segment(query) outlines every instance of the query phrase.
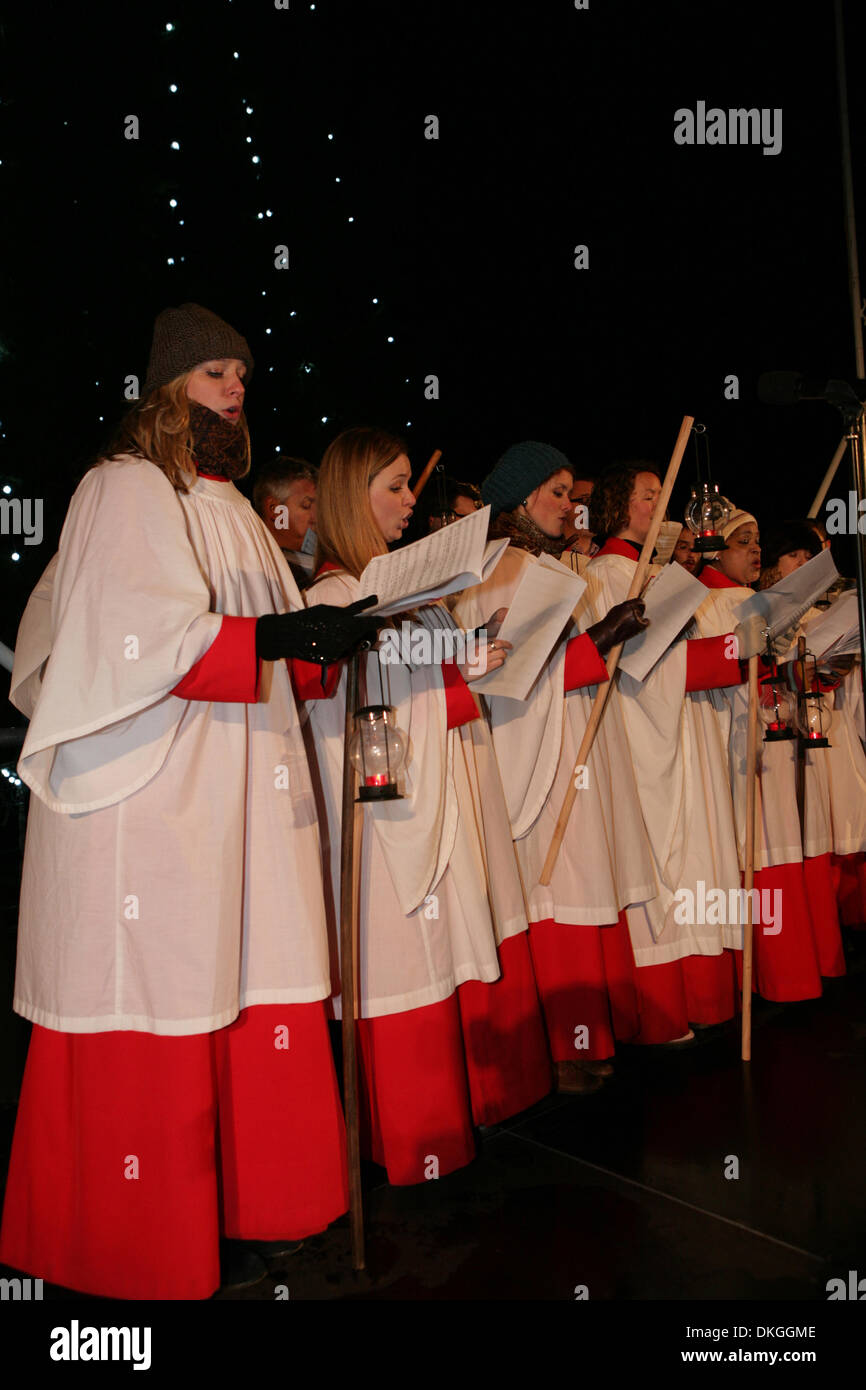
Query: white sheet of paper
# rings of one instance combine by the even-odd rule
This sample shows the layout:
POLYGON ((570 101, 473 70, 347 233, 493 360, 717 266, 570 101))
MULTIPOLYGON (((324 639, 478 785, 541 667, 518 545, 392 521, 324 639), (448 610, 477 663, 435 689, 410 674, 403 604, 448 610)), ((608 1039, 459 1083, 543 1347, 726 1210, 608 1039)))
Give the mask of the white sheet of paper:
POLYGON ((487 542, 490 509, 488 505, 402 548, 374 558, 365 568, 360 578, 360 597, 377 595, 378 604, 368 612, 387 616, 478 583, 488 574, 508 544, 506 539, 487 542))
POLYGON ((761 620, 763 627, 769 630, 769 636, 773 638, 795 626, 814 601, 827 591, 839 577, 829 549, 823 551, 769 589, 757 592, 738 606, 735 614, 739 624, 756 614, 761 620))
POLYGON ((645 615, 650 621, 650 625, 645 631, 626 641, 618 666, 636 680, 642 682, 682 629, 690 620, 707 595, 707 589, 680 565, 667 564, 660 574, 651 580, 644 593, 645 615))
POLYGON ((659 531, 655 547, 655 563, 662 567, 668 563, 672 555, 682 529, 681 522, 662 522, 659 531))
MULTIPOLYGON (((818 660, 830 660, 834 657, 859 653, 860 648, 859 611, 856 589, 841 594, 822 615, 809 624, 805 631, 808 647, 818 660)), ((786 661, 794 659, 797 654, 795 642, 788 653, 780 660, 786 661)))
POLYGON ((586 581, 551 556, 542 555, 536 563, 526 567, 512 599, 498 637, 513 642, 513 648, 503 665, 471 684, 473 692, 525 701, 551 652, 587 586, 586 581))

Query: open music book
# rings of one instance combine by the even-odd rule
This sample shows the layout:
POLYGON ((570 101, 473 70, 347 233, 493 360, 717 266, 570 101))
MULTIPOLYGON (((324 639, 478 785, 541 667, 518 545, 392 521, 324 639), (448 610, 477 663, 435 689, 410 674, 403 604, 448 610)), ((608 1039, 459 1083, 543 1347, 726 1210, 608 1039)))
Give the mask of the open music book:
POLYGON ((404 547, 373 558, 360 576, 361 596, 377 595, 378 603, 369 613, 389 616, 480 583, 490 574, 509 542, 505 539, 486 541, 491 507, 487 506, 404 547))

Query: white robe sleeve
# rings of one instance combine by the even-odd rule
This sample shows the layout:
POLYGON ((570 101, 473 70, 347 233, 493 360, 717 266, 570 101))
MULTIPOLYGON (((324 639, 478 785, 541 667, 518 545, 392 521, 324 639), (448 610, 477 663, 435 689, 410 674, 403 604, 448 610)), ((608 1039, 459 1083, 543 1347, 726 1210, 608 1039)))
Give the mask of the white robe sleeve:
POLYGON ((168 694, 207 650, 218 633, 223 617, 211 610, 212 597, 191 544, 182 507, 172 485, 156 464, 125 456, 88 471, 73 496, 62 531, 50 607, 50 651, 19 764, 20 776, 47 806, 57 811, 84 812, 112 805, 145 785, 160 769, 188 702, 168 694))

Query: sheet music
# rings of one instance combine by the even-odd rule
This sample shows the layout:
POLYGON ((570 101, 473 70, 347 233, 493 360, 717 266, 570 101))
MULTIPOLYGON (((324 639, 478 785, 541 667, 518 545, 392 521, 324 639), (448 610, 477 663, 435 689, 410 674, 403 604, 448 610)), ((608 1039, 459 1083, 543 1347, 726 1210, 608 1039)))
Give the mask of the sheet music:
MULTIPOLYGON (((384 614, 402 611, 428 599, 434 598, 480 581, 492 551, 488 551, 486 539, 491 509, 487 506, 408 545, 372 559, 360 577, 360 597, 377 595, 379 602, 371 613, 384 614)), ((507 541, 492 542, 498 556, 507 545, 507 541)))
POLYGON ((796 626, 800 619, 817 598, 827 591, 839 577, 829 550, 822 550, 819 554, 768 589, 757 592, 737 607, 735 615, 739 624, 755 615, 759 617, 763 627, 769 629, 769 637, 774 638, 796 626))
POLYGON ((680 565, 674 563, 666 565, 660 574, 652 579, 644 592, 645 616, 651 621, 648 628, 625 643, 618 667, 636 680, 642 682, 656 663, 663 655, 709 593, 704 585, 680 565))
MULTIPOLYGON (((831 660, 838 656, 857 654, 860 650, 859 611, 856 589, 842 593, 833 603, 828 610, 809 624, 805 631, 808 647, 818 660, 831 660)), ((797 654, 795 642, 788 653, 780 659, 786 661, 796 658, 797 654)))
POLYGON ((534 564, 527 565, 509 606, 506 618, 498 635, 503 640, 511 641, 514 645, 503 666, 471 683, 473 692, 525 701, 587 586, 586 581, 565 567, 559 560, 543 554, 534 564))

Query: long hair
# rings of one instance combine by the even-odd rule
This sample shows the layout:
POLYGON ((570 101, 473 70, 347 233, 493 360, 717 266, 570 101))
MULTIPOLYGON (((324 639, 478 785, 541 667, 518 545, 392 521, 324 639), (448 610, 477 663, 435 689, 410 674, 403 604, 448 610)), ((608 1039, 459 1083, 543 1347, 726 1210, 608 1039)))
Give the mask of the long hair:
POLYGON ((369 499, 369 487, 374 478, 407 450, 402 439, 378 428, 356 427, 343 432, 330 444, 323 457, 319 472, 317 495, 317 547, 314 565, 316 572, 325 561, 335 563, 357 579, 371 559, 388 551, 388 545, 373 515, 369 499))
POLYGON ((627 461, 604 471, 593 487, 589 508, 590 529, 595 533, 596 540, 601 542, 615 535, 627 526, 630 500, 638 473, 649 472, 661 477, 658 465, 653 462, 639 459, 627 461))
MULTIPOLYGON (((124 417, 95 465, 124 454, 139 455, 156 464, 164 473, 177 491, 187 491, 196 480, 196 470, 193 458, 194 444, 190 421, 189 400, 185 387, 193 374, 189 371, 142 397, 124 417)), ((242 410, 236 427, 242 431, 246 446, 246 465, 242 477, 249 472, 251 458, 249 432, 245 416, 242 410)))

